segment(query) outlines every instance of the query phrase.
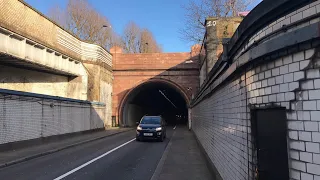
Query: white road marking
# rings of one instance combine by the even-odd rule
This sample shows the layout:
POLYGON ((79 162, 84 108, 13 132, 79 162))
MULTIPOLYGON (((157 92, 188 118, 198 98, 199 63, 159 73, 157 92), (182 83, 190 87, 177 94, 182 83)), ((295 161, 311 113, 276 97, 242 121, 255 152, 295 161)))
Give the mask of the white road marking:
POLYGON ((134 141, 135 139, 135 138, 131 140, 111 150, 93 159, 78 167, 58 177, 53 180, 60 180, 77 171, 94 162, 100 159, 109 154, 126 145, 134 141))

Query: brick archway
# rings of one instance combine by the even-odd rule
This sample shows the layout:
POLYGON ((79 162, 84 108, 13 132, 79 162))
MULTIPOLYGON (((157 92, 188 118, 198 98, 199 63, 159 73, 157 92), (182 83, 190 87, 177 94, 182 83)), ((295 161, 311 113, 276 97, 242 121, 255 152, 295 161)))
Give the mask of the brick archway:
POLYGON ((143 85, 153 82, 161 82, 170 86, 180 92, 183 98, 189 103, 190 99, 195 95, 199 87, 199 58, 198 54, 201 46, 197 45, 192 47, 191 52, 171 53, 154 53, 130 54, 122 53, 121 48, 117 47, 110 48, 110 51, 113 55, 113 73, 114 77, 113 84, 112 107, 112 116, 114 124, 120 124, 121 109, 124 101, 133 90, 143 85))
POLYGON ((144 86, 148 84, 163 84, 167 85, 171 88, 173 89, 182 96, 186 104, 186 108, 188 108, 190 104, 190 98, 187 93, 186 90, 176 83, 172 81, 166 79, 158 78, 152 78, 154 79, 145 80, 140 82, 128 91, 125 94, 122 98, 118 107, 117 113, 118 111, 118 117, 120 125, 124 125, 125 124, 123 121, 124 107, 129 99, 134 97, 135 96, 134 93, 135 92, 144 86))

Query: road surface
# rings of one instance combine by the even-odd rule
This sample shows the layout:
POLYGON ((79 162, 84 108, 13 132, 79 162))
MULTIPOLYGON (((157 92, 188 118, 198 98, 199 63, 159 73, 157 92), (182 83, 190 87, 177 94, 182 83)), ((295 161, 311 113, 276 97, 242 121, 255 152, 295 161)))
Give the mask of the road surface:
POLYGON ((0 175, 1 179, 30 180, 74 179, 85 180, 91 179, 116 180, 150 180, 172 135, 172 130, 168 128, 167 135, 167 139, 163 142, 157 142, 153 141, 145 142, 137 142, 134 140, 135 136, 135 131, 126 132, 88 143, 48 155, 0 169, 0 175))

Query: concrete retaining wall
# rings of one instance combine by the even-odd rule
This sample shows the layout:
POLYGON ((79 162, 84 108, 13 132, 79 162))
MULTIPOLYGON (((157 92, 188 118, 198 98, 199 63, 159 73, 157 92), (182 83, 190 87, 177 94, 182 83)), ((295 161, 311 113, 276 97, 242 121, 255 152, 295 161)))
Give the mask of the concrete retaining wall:
POLYGON ((62 100, 62 98, 55 98, 57 97, 39 95, 33 96, 35 94, 25 93, 14 94, 6 93, 0 93, 0 144, 2 144, 51 136, 83 131, 95 129, 104 127, 105 109, 105 105, 92 105, 89 101, 67 100, 62 100))
POLYGON ((83 95, 87 93, 83 86, 84 86, 81 81, 81 76, 80 81, 76 82, 69 80, 72 79, 66 76, 52 74, 30 70, 1 65, 0 66, 0 88, 14 90, 19 91, 30 92, 49 95, 52 96, 56 96, 72 98, 77 99, 82 99, 83 95))
POLYGON ((0 7, 3 9, 0 13, 0 26, 10 30, 18 34, 50 48, 73 59, 80 61, 102 62, 110 69, 112 66, 112 57, 110 53, 100 46, 80 41, 80 40, 59 26, 42 14, 34 9, 25 2, 21 0, 8 1, 6 0, 0 0, 0 7))
POLYGON ((104 123, 106 127, 111 127, 112 125, 112 119, 111 121, 112 115, 112 84, 109 83, 101 80, 100 83, 100 102, 103 102, 105 105, 104 119, 104 123))
POLYGON ((49 96, 42 95, 34 97, 28 97, 26 101, 24 94, 15 95, 11 94, 7 95, 2 95, 0 90, 0 122, 1 144, 6 143, 81 131, 98 128, 111 126, 112 96, 113 73, 112 72, 112 55, 105 49, 101 46, 82 41, 63 29, 45 16, 37 11, 21 0, 8 1, 0 0, 0 5, 2 9, 0 13, 0 26, 1 32, 0 51, 0 88, 49 95, 49 96), (104 106, 94 106, 86 100, 97 102, 102 102, 104 106), (59 97, 79 99, 84 101, 74 101, 70 102, 59 97), (56 106, 51 107, 47 105, 51 102, 56 106), (50 96, 58 96, 52 99, 50 96))

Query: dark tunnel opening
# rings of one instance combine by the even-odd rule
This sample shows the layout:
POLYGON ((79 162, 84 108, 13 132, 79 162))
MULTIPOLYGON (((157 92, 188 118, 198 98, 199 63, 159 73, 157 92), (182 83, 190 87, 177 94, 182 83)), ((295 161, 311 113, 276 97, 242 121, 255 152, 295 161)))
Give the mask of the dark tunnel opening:
POLYGON ((136 122, 139 122, 144 115, 149 115, 151 116, 156 115, 160 115, 164 118, 168 125, 187 125, 188 121, 188 112, 187 103, 180 91, 170 85, 166 83, 160 82, 150 82, 142 85, 133 90, 128 96, 124 103, 122 111, 122 124, 129 127, 136 126, 136 122))

